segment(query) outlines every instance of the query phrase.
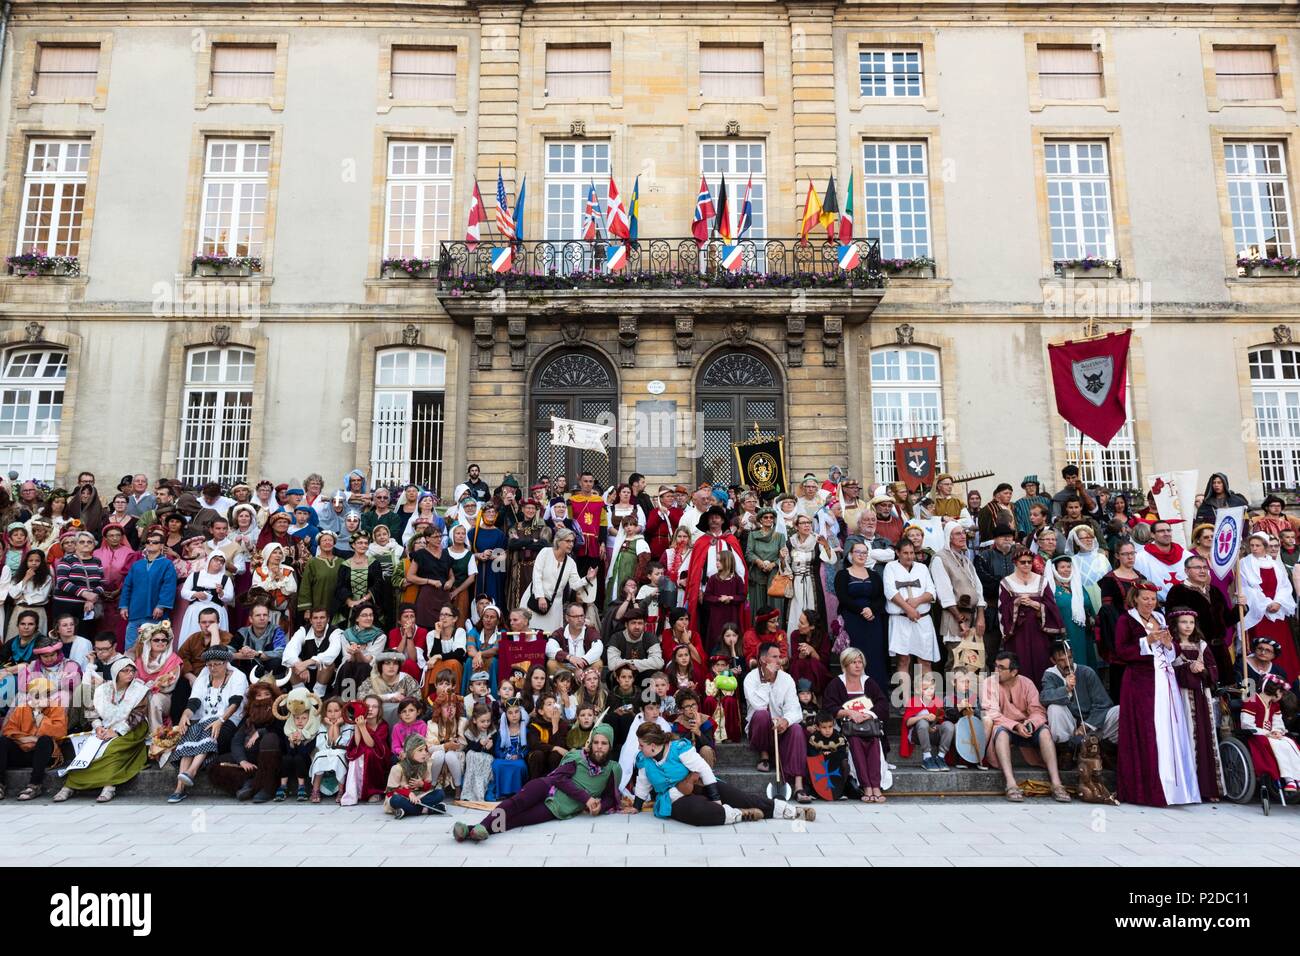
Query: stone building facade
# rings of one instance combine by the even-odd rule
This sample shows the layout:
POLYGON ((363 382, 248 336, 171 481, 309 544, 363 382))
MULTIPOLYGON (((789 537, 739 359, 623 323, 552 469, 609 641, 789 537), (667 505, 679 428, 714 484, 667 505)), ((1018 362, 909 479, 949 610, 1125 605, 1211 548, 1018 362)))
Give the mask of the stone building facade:
MULTIPOLYGON (((4 159, 0 228, 14 255, 43 253, 63 260, 20 259, 0 281, 0 466, 58 481, 82 469, 226 479, 323 472, 331 485, 352 467, 450 490, 468 462, 525 479, 584 467, 663 478, 726 477, 729 442, 752 431, 784 433, 790 470, 891 477, 891 438, 936 431, 946 469, 995 471, 998 480, 1056 473, 1080 448, 1057 415, 1045 363, 1048 343, 1132 327, 1128 425, 1110 449, 1082 446, 1088 477, 1126 488, 1153 471, 1220 468, 1249 493, 1300 486, 1300 285, 1295 270, 1297 8, 1294 2, 1199 3, 885 4, 855 0, 599 3, 570 0, 449 0, 440 4, 87 2, 13 2, 6 22, 0 80, 4 159), (611 175, 626 199, 638 182, 642 239, 688 239, 702 174, 714 190, 725 173, 733 212, 747 184, 755 201, 749 265, 761 274, 795 249, 805 194, 834 175, 842 208, 851 177, 856 236, 877 240, 889 274, 883 286, 829 282, 807 290, 581 283, 562 290, 500 286, 480 267, 474 292, 433 276, 394 275, 387 259, 437 259, 462 240, 476 182, 492 219, 499 174, 510 206, 527 178, 522 254, 578 237, 588 188, 603 198, 611 175), (610 460, 550 449, 546 423, 552 415, 622 414, 610 460)), ((500 240, 489 222, 477 261, 500 240)))

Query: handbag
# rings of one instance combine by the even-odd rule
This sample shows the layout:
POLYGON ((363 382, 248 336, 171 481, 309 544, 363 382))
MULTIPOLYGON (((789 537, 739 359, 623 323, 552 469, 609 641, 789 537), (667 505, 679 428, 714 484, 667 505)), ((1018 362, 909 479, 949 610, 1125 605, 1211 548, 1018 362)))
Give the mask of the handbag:
POLYGON ((793 596, 793 577, 786 566, 781 565, 770 579, 767 591, 768 596, 790 600, 793 596))
POLYGON ((841 731, 847 736, 865 738, 880 738, 884 736, 882 721, 878 718, 869 718, 861 723, 850 720, 842 721, 841 731))
POLYGON ((361 791, 365 757, 363 756, 348 762, 345 778, 344 791, 339 802, 343 806, 352 806, 358 804, 361 791))
MULTIPOLYGON (((548 600, 547 606, 548 610, 554 606, 555 599, 563 585, 565 578, 565 572, 571 559, 566 557, 564 564, 560 567, 555 589, 548 600)), ((538 596, 532 593, 532 589, 530 587, 528 601, 526 602, 528 609, 537 614, 544 614, 539 605, 539 601, 538 596)))

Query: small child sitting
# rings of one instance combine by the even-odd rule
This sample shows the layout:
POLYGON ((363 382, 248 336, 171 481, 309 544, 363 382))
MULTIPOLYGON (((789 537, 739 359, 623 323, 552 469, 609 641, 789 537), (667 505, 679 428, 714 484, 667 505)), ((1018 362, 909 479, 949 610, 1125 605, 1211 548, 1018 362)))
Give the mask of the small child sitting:
POLYGON ((850 779, 848 764, 848 742, 846 736, 839 730, 833 711, 820 711, 813 716, 813 729, 807 734, 807 756, 812 757, 821 756, 825 758, 825 766, 828 777, 827 783, 832 793, 838 793, 841 800, 852 796, 855 800, 861 795, 850 779))
POLYGON ((806 732, 812 732, 816 727, 818 722, 819 706, 811 680, 802 677, 797 683, 797 695, 803 715, 801 722, 806 732))
POLYGON ((414 698, 405 698, 399 702, 397 711, 398 719, 394 724, 391 733, 391 752, 395 754, 401 754, 404 747, 405 739, 412 734, 418 734, 423 737, 427 737, 428 733, 426 721, 419 719, 422 707, 419 701, 414 698))

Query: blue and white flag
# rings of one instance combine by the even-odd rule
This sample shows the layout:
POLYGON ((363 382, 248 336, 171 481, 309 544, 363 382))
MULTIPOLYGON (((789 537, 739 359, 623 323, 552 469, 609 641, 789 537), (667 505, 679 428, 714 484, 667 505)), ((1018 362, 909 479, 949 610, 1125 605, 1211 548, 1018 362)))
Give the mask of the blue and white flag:
POLYGON ((1233 571, 1239 554, 1243 535, 1245 506, 1218 508, 1215 512, 1215 527, 1211 546, 1210 565, 1212 572, 1217 579, 1222 580, 1233 571))

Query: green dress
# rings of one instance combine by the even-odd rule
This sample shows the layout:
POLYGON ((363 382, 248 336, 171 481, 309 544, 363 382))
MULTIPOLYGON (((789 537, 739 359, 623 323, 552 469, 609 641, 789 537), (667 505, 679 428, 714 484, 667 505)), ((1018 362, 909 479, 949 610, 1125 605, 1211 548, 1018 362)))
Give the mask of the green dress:
POLYGON ((143 720, 125 734, 110 741, 101 756, 83 770, 70 771, 64 778, 63 785, 73 790, 88 790, 121 785, 137 776, 148 762, 148 722, 143 720))
POLYGON ((316 555, 308 561, 304 570, 298 593, 298 608, 300 612, 305 612, 314 607, 332 608, 335 600, 335 591, 338 578, 338 565, 342 559, 336 556, 327 560, 316 555))
POLYGON ((756 615, 773 607, 784 614, 785 599, 781 598, 773 598, 768 595, 768 587, 772 577, 779 569, 779 552, 786 544, 786 538, 774 529, 770 534, 765 536, 759 531, 750 531, 747 537, 745 555, 748 572, 748 598, 751 614, 756 615), (757 567, 756 560, 776 562, 778 567, 769 572, 757 567))
MULTIPOLYGON (((1056 601, 1075 662, 1096 669, 1098 662, 1095 643, 1085 627, 1074 623, 1071 616, 1072 592, 1067 588, 1057 584, 1054 591, 1056 601)), ((1091 597, 1085 588, 1084 595, 1085 616, 1090 619, 1094 617, 1097 609, 1093 605, 1091 597)))

